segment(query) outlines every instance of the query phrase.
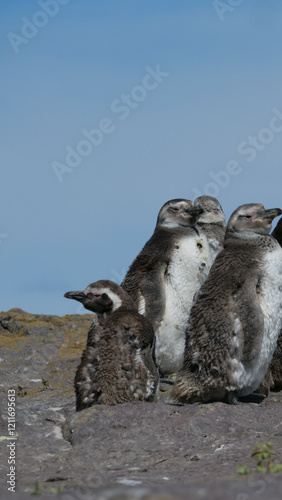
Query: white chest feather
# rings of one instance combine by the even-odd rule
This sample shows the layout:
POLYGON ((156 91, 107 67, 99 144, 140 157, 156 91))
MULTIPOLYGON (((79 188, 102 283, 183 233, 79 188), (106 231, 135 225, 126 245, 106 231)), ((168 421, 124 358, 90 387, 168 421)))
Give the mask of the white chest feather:
POLYGON ((264 377, 271 361, 282 325, 282 251, 280 247, 275 250, 267 254, 264 260, 263 270, 264 274, 261 282, 259 303, 264 317, 264 333, 261 348, 256 358, 249 363, 238 363, 234 380, 237 386, 241 388, 240 395, 246 395, 257 389, 264 377))
POLYGON ((182 368, 185 343, 185 333, 193 300, 194 294, 198 291, 208 275, 211 264, 211 260, 208 242, 205 236, 181 238, 174 251, 165 276, 165 311, 164 316, 159 326, 156 331, 156 356, 160 369, 161 373, 166 374, 174 373, 182 368))

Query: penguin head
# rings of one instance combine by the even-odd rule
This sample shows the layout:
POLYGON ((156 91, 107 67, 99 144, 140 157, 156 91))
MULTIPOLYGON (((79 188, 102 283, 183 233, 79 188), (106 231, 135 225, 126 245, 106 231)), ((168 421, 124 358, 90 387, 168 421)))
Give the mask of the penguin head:
POLYGON ((83 291, 72 291, 64 293, 64 297, 76 300, 82 303, 85 308, 95 313, 99 316, 105 317, 121 307, 123 307, 129 310, 136 310, 136 306, 130 296, 117 284, 109 280, 101 280, 91 284, 83 291))
POLYGON ((278 208, 272 209, 267 209, 261 204, 246 204, 240 206, 234 211, 229 220, 227 227, 227 233, 248 234, 249 237, 254 236, 257 234, 264 235, 268 235, 271 229, 272 222, 274 218, 282 214, 282 210, 278 208))
POLYGON ((195 199, 194 204, 196 207, 199 203, 202 208, 203 208, 203 212, 198 219, 198 223, 209 224, 218 224, 225 227, 226 221, 225 215, 221 206, 218 200, 211 196, 203 195, 195 199))
POLYGON ((164 226, 170 228, 174 228, 179 226, 194 227, 203 211, 203 209, 199 203, 197 207, 195 207, 192 201, 183 199, 173 199, 165 203, 160 210, 157 221, 157 226, 164 226))

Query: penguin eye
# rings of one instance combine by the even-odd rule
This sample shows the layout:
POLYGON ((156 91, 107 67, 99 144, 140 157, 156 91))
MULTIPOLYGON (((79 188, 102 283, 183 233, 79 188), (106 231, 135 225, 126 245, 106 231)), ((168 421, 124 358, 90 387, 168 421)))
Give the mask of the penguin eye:
POLYGON ((175 212, 179 210, 179 208, 175 207, 170 207, 171 210, 175 212))
POLYGON ((251 216, 253 215, 245 215, 245 218, 249 218, 248 219, 253 217, 251 216))

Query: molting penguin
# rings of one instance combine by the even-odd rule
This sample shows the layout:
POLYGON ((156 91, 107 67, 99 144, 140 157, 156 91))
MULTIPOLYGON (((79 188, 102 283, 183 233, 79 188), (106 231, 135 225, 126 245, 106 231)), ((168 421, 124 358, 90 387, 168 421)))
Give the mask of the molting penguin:
POLYGON ((203 212, 200 216, 197 222, 197 227, 201 235, 202 231, 207 238, 209 245, 212 262, 214 261, 218 253, 223 249, 224 245, 224 240, 226 228, 226 220, 225 215, 221 206, 219 202, 215 197, 203 195, 194 200, 194 204, 196 207, 198 203, 203 208, 203 212))
POLYGON ((184 364, 177 383, 172 389, 171 394, 173 398, 182 403, 221 401, 235 404, 239 397, 250 395, 261 383, 268 369, 276 344, 282 321, 282 250, 279 245, 269 234, 273 218, 282 213, 280 209, 267 210, 261 204, 247 204, 241 206, 232 214, 227 227, 223 251, 219 253, 212 266, 208 277, 201 289, 191 311, 186 337, 185 355, 184 364))
POLYGON ((63 296, 82 302, 85 308, 95 312, 98 318, 98 322, 93 322, 88 334, 87 346, 82 355, 81 362, 75 375, 76 407, 78 411, 96 404, 112 405, 139 400, 151 401, 155 400, 158 390, 159 375, 153 359, 154 331, 149 321, 138 313, 136 306, 127 293, 116 283, 106 280, 101 280, 89 285, 84 292, 68 292, 63 296))
POLYGON ((182 367, 185 343, 185 333, 194 295, 198 291, 208 274, 211 265, 211 261, 208 242, 204 234, 199 234, 196 224, 203 210, 199 203, 195 208, 191 200, 179 199, 173 199, 164 204, 159 213, 154 233, 130 267, 121 286, 125 289, 137 304, 139 313, 144 314, 152 323, 156 337, 156 361, 161 375, 169 375, 177 372, 182 367))
MULTIPOLYGON (((270 388, 275 391, 282 389, 282 331, 281 329, 278 339, 277 344, 270 367, 270 388)), ((282 217, 278 222, 271 235, 277 240, 282 248, 282 217)))

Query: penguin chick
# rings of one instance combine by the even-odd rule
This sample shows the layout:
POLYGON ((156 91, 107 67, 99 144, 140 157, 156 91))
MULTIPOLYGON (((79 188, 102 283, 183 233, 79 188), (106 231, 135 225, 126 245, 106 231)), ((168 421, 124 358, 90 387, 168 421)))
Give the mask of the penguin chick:
POLYGON ((211 265, 211 261, 208 242, 204 234, 199 235, 196 224, 203 210, 199 202, 196 208, 191 200, 175 199, 165 203, 159 211, 156 227, 152 236, 131 265, 121 285, 138 305, 138 311, 150 320, 154 328, 156 339, 156 361, 161 375, 166 376, 177 372, 182 367, 185 343, 185 332, 194 294, 198 291, 208 274, 211 265))
POLYGON ((68 292, 63 296, 82 302, 85 308, 96 313, 98 317, 98 323, 93 323, 89 331, 87 343, 75 376, 76 406, 77 411, 87 408, 95 404, 113 405, 126 402, 138 401, 154 401, 157 395, 159 378, 157 369, 153 360, 154 332, 150 322, 138 313, 136 306, 127 293, 116 283, 106 280, 101 280, 89 285, 85 291, 73 292, 68 292))
POLYGON ((239 207, 231 216, 227 227, 223 251, 219 253, 212 266, 208 277, 201 289, 191 311, 189 325, 186 334, 185 356, 183 368, 179 374, 179 380, 171 391, 172 397, 179 402, 184 403, 219 401, 236 403, 238 398, 250 395, 261 383, 268 369, 277 341, 282 322, 282 250, 279 245, 269 234, 273 218, 282 213, 280 209, 266 210, 262 204, 247 204, 239 207))
MULTIPOLYGON (((270 373, 268 379, 265 380, 265 384, 268 388, 268 393, 271 388, 274 391, 278 391, 282 390, 282 331, 281 329, 278 339, 276 348, 270 366, 270 373)), ((271 235, 277 240, 282 248, 282 218, 280 218, 276 226, 272 232, 271 235)))
POLYGON ((226 218, 220 203, 217 199, 211 196, 203 195, 195 199, 194 204, 196 207, 199 203, 202 208, 203 208, 203 212, 200 216, 197 222, 197 227, 201 235, 202 231, 207 238, 209 245, 212 262, 214 261, 218 253, 223 249, 224 245, 224 240, 226 228, 226 218))

